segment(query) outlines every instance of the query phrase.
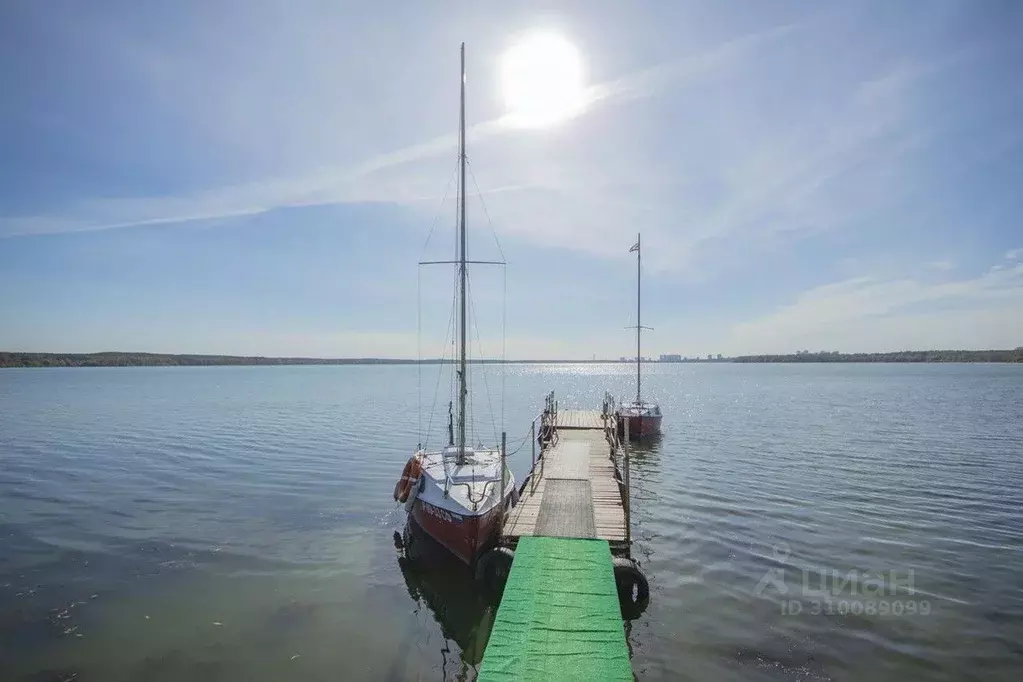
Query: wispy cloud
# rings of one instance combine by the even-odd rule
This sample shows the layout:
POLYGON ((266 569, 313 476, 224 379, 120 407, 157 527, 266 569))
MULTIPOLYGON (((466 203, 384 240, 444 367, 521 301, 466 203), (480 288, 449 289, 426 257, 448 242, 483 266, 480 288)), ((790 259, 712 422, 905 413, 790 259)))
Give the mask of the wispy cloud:
POLYGON ((998 263, 974 278, 930 282, 913 279, 880 279, 872 277, 859 277, 817 287, 801 294, 793 303, 759 319, 736 325, 728 345, 733 352, 792 352, 798 348, 855 351, 878 351, 893 350, 891 339, 899 339, 900 348, 975 348, 993 344, 1003 347, 1014 347, 1023 343, 1023 263, 1008 267, 998 263))
MULTIPOLYGON (((387 173, 450 154, 453 158, 456 138, 453 133, 385 153, 379 154, 351 166, 217 188, 183 196, 99 199, 74 205, 65 214, 32 216, 0 216, 0 238, 38 234, 112 229, 139 226, 182 223, 253 215, 280 208, 333 204, 372 202, 411 204, 439 199, 438 181, 435 176, 409 172, 387 173)), ((739 58, 758 47, 779 39, 794 30, 796 26, 782 26, 727 41, 698 54, 666 62, 621 78, 587 87, 584 97, 585 105, 579 112, 583 116, 603 106, 654 96, 669 85, 712 72, 739 58)), ((478 144, 491 139, 526 134, 519 131, 512 118, 505 116, 469 126, 467 135, 469 143, 478 144)), ((534 181, 504 183, 500 190, 544 188, 557 190, 563 187, 534 181)))
MULTIPOLYGON (((560 274, 563 297, 619 296, 615 307, 629 307, 627 250, 641 230, 651 310, 665 318, 651 341, 666 351, 743 352, 813 347, 863 349, 909 346, 1002 344, 1020 330, 1018 198, 1011 190, 1022 138, 1018 122, 1023 93, 1013 68, 1022 53, 1011 29, 964 1, 941 10, 843 2, 821 11, 780 4, 751 11, 664 2, 641 16, 623 5, 582 3, 556 20, 504 4, 455 11, 408 9, 396 21, 374 7, 354 12, 335 3, 267 3, 239 8, 230 3, 134 4, 129 8, 74 2, 57 14, 25 3, 7 50, 19 58, 0 71, 11 105, 1 115, 7 174, 0 193, 0 280, 21 295, 0 306, 9 320, 50 317, 42 325, 22 324, 25 339, 62 338, 91 323, 98 338, 161 341, 189 325, 174 319, 172 332, 149 333, 137 325, 164 299, 191 313, 209 290, 229 290, 233 306, 274 352, 360 354, 377 339, 322 325, 324 307, 374 327, 354 310, 365 301, 319 287, 322 299, 302 300, 297 281, 284 309, 297 308, 293 335, 274 338, 250 312, 268 305, 259 292, 235 285, 228 264, 243 273, 264 256, 283 271, 322 273, 323 283, 348 275, 379 310, 390 309, 410 288, 401 280, 383 297, 376 263, 395 254, 381 227, 400 212, 427 227, 450 213, 453 191, 443 192, 455 169, 458 39, 470 38, 469 95, 470 194, 478 194, 490 215, 471 202, 471 230, 491 218, 509 257, 560 274), (495 64, 518 30, 545 29, 547 19, 579 45, 594 82, 578 115, 552 128, 522 130, 501 114, 495 64), (126 318, 118 329, 98 306, 108 292, 144 292, 142 308, 111 307, 126 318), (156 226, 139 239, 117 233, 81 239, 16 240, 15 236, 156 226), (307 206, 385 204, 336 213, 371 216, 345 225, 307 206), (318 236, 285 253, 273 246, 298 229, 318 236), (54 292, 74 291, 63 309, 49 304, 54 292), (228 226, 223 231, 172 229, 198 224, 228 226), (978 274, 977 255, 999 261, 978 274), (281 208, 289 214, 247 220, 281 208)), ((577 319, 540 320, 531 297, 545 295, 523 267, 508 272, 534 289, 520 301, 521 347, 534 354, 568 354, 595 342, 590 310, 573 310, 577 319)), ((194 349, 245 351, 245 339, 231 337, 243 324, 204 337, 193 319, 194 349)), ((412 342, 381 322, 380 347, 395 355, 412 342)))
MULTIPOLYGON (((838 229, 905 195, 914 180, 909 160, 930 148, 935 131, 912 117, 912 90, 957 62, 946 57, 879 63, 836 84, 814 83, 799 52, 788 47, 828 27, 785 25, 726 40, 692 54, 589 87, 581 117, 554 131, 518 131, 507 118, 498 117, 472 126, 468 134, 475 167, 489 211, 501 233, 537 245, 583 251, 602 256, 620 255, 622 233, 641 229, 657 247, 647 262, 654 271, 679 270, 693 276, 737 262, 792 235, 838 229), (794 82, 811 79, 782 106, 761 112, 760 104, 778 97, 778 91, 760 84, 794 82)), ((282 176, 173 196, 97 199, 72 205, 48 215, 0 216, 0 237, 184 223, 251 216, 280 208, 370 202, 401 204, 426 212, 435 211, 449 167, 454 161, 455 136, 449 133, 339 167, 301 166, 282 176)), ((180 71, 137 46, 132 62, 156 82, 188 83, 195 70, 180 71)), ((231 122, 244 118, 231 104, 224 117, 231 122)), ((302 127, 303 118, 285 119, 284 128, 302 127)), ((311 125, 311 138, 327 134, 311 125)), ((259 139, 255 130, 239 139, 259 139)), ((198 90, 216 90, 213 82, 198 90)))
POLYGON ((800 24, 786 24, 726 41, 697 55, 662 63, 627 76, 588 88, 585 99, 588 105, 606 101, 626 101, 637 98, 652 96, 672 84, 690 77, 698 77, 717 70, 756 51, 760 47, 766 46, 802 28, 800 24))

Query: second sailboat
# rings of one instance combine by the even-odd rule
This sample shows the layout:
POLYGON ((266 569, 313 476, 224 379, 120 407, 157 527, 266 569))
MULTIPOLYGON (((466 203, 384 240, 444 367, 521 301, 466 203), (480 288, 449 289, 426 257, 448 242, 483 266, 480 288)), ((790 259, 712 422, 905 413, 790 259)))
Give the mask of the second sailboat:
POLYGON ((641 342, 641 333, 644 328, 641 322, 641 237, 637 233, 637 241, 630 251, 637 253, 637 294, 636 305, 637 309, 636 326, 636 397, 632 403, 623 403, 618 410, 618 418, 619 430, 623 436, 627 429, 630 439, 640 439, 659 434, 661 429, 662 412, 658 404, 642 400, 641 389, 642 367, 641 342))

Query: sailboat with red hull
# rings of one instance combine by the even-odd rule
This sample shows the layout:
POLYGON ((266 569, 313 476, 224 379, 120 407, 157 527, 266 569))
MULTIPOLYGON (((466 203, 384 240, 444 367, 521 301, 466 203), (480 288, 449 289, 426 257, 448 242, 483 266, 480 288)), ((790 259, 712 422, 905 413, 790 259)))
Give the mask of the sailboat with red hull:
POLYGON ((404 503, 410 521, 460 560, 470 565, 499 539, 500 523, 503 513, 513 505, 516 498, 515 479, 505 463, 504 443, 494 447, 471 447, 467 441, 467 405, 469 401, 467 347, 467 265, 466 214, 465 47, 463 42, 461 49, 461 80, 459 125, 458 258, 455 262, 458 294, 458 343, 456 409, 449 413, 448 446, 436 451, 418 450, 408 461, 394 491, 394 499, 404 503))
POLYGON ((617 411, 619 432, 622 437, 627 433, 631 441, 659 435, 661 431, 662 411, 657 403, 643 400, 641 393, 642 363, 641 346, 641 333, 643 329, 649 329, 642 326, 641 321, 641 237, 638 233, 636 243, 629 251, 637 253, 637 300, 636 335, 636 396, 634 402, 622 404, 617 411))

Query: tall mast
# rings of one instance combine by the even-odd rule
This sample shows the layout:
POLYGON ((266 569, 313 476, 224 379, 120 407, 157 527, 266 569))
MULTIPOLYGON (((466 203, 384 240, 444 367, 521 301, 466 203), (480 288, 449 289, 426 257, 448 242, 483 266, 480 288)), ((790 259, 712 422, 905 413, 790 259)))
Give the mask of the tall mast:
POLYGON ((636 400, 637 404, 641 403, 641 332, 641 256, 640 235, 638 232, 637 237, 637 310, 636 343, 637 347, 636 356, 636 381, 637 385, 636 400))
POLYGON ((464 460, 466 443, 466 425, 467 371, 466 342, 467 321, 466 292, 467 275, 466 264, 466 155, 465 124, 465 46, 463 41, 461 48, 460 114, 459 119, 459 271, 460 282, 459 286, 460 308, 459 359, 458 432, 458 461, 464 460))

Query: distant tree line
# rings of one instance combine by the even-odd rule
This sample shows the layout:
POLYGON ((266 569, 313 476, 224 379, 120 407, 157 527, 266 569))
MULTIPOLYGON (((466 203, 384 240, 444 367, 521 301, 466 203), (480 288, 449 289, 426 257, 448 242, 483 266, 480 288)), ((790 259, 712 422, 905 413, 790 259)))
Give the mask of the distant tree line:
MULTIPOLYGON (((262 365, 382 365, 451 363, 451 359, 425 359, 421 360, 374 358, 314 358, 210 355, 109 352, 77 354, 5 352, 0 351, 0 367, 76 367, 262 365)), ((800 352, 796 354, 774 355, 753 355, 711 360, 716 362, 766 363, 881 362, 1023 362, 1023 346, 1011 350, 941 350, 876 353, 800 352)), ((569 363, 616 362, 604 360, 516 360, 512 363, 569 363)), ((479 359, 471 362, 485 364, 500 362, 494 359, 479 359)))
MULTIPOLYGON (((113 352, 87 353, 83 354, 6 352, 0 351, 0 367, 96 367, 131 366, 184 366, 267 365, 380 365, 437 364, 454 363, 451 359, 426 358, 421 360, 377 358, 314 358, 210 355, 113 352)), ((510 363, 607 362, 590 360, 571 361, 557 360, 514 360, 510 363)), ((501 361, 499 359, 471 359, 469 364, 493 364, 501 361)))
POLYGON ((732 362, 759 363, 820 363, 824 362, 841 363, 855 362, 865 363, 906 362, 912 363, 971 362, 1023 362, 1023 347, 1018 347, 1012 350, 947 350, 903 351, 882 353, 800 352, 796 354, 743 356, 732 358, 732 362))
POLYGON ((99 367, 122 366, 202 366, 225 365, 325 365, 348 364, 404 364, 416 361, 367 358, 335 359, 247 356, 199 355, 111 352, 77 354, 32 353, 0 352, 0 367, 99 367))

